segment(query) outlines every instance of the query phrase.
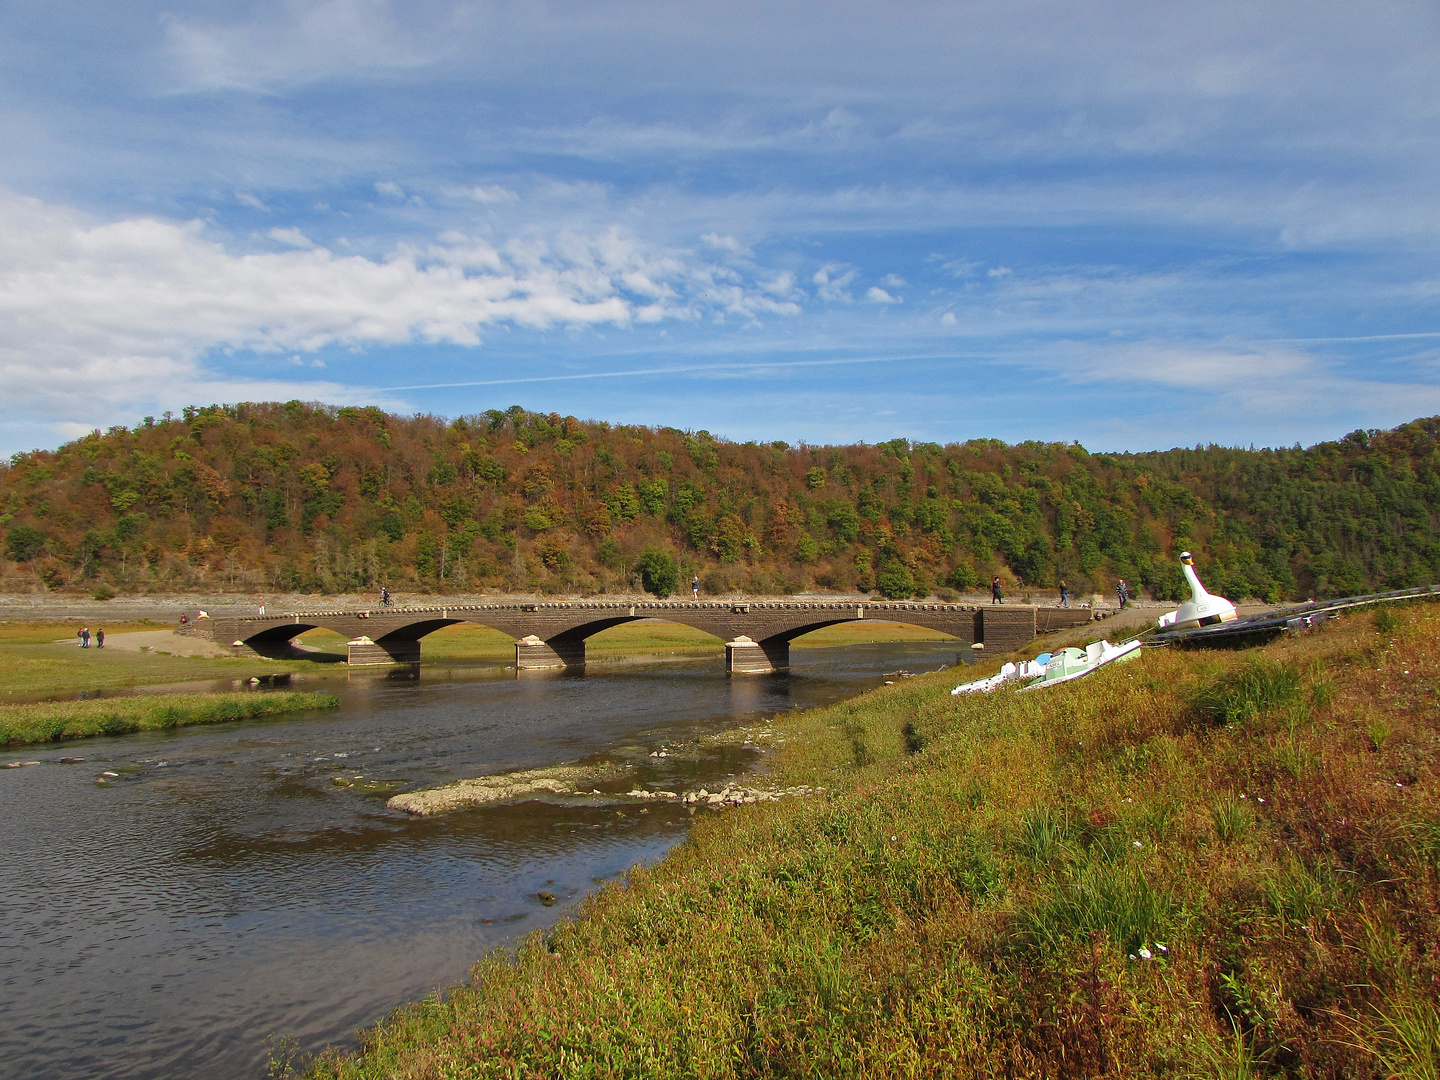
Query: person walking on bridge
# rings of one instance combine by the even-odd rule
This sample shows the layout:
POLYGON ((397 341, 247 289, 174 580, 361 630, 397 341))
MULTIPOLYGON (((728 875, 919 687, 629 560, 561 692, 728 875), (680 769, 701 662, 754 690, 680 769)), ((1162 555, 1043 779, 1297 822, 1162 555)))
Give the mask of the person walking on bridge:
POLYGON ((992 579, 991 585, 992 595, 992 604, 1003 604, 1003 593, 1001 580, 997 573, 992 579))
POLYGON ((692 578, 691 586, 693 599, 698 599, 700 583, 697 575, 692 578))

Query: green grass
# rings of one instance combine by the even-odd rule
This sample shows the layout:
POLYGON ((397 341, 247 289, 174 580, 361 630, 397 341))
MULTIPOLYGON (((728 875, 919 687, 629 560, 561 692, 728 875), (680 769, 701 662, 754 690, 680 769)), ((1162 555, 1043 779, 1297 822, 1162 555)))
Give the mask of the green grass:
POLYGON ((686 842, 665 860, 593 895, 570 920, 478 962, 470 983, 409 1007, 363 1035, 360 1053, 328 1053, 308 1067, 314 1077, 1193 1077, 1436 1077, 1440 959, 1434 946, 1435 911, 1440 908, 1440 657, 1434 606, 1397 611, 1393 635, 1378 643, 1369 613, 1242 655, 1157 651, 1044 694, 950 697, 954 673, 916 678, 826 709, 775 718, 779 739, 767 783, 824 785, 825 796, 699 816, 686 842), (1389 732, 1378 748, 1361 719, 1380 716, 1389 732))
POLYGON ((125 734, 143 730, 157 730, 189 725, 233 721, 292 712, 330 708, 338 705, 338 698, 331 694, 308 692, 244 692, 236 693, 192 694, 117 698, 0 706, 0 745, 12 747, 99 735, 125 734))
POLYGON ((1227 669, 1200 684, 1192 695, 1191 706, 1200 715, 1217 724, 1232 724, 1251 721, 1294 700, 1299 696, 1302 684, 1300 672, 1271 658, 1251 655, 1243 663, 1227 669))
POLYGON ((116 689, 203 680, 248 678, 276 673, 315 671, 320 666, 311 661, 282 661, 259 658, 206 657, 165 655, 158 652, 126 652, 113 648, 81 650, 70 644, 0 645, 0 662, 6 675, 3 681, 4 697, 34 697, 91 690, 116 689))

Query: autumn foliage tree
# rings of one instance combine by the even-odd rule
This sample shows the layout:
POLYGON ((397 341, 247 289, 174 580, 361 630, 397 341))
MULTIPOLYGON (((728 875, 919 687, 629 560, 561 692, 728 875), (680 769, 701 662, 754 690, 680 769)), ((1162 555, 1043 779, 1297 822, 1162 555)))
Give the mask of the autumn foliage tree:
POLYGON ((711 593, 878 590, 887 596, 953 595, 999 574, 1011 590, 1051 588, 1064 578, 1075 595, 1108 590, 1119 576, 1160 597, 1176 598, 1184 588, 1174 556, 1183 548, 1197 551, 1209 586, 1233 598, 1333 595, 1440 580, 1440 419, 1418 420, 1389 432, 1359 432, 1306 449, 1245 450, 1212 446, 1138 454, 1092 454, 1076 444, 974 440, 946 444, 893 440, 876 445, 822 446, 730 442, 706 432, 609 424, 512 408, 449 419, 293 402, 205 406, 86 436, 54 450, 17 454, 0 471, 1 586, 7 589, 160 590, 179 588, 353 592, 388 586, 425 592, 517 590, 587 595, 650 588, 641 555, 654 551, 711 593))

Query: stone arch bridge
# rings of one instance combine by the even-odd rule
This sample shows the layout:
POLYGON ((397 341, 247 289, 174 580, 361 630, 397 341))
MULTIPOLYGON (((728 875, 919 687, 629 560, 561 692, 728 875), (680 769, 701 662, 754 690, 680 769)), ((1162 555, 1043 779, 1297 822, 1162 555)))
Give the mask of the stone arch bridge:
POLYGON ((585 639, 609 627, 642 619, 658 619, 693 627, 725 641, 727 671, 761 673, 787 669, 791 639, 834 624, 866 620, 909 624, 934 629, 1000 653, 1023 647, 1039 633, 1084 624, 1092 617, 1089 609, 1038 608, 1024 605, 972 605, 902 602, 826 602, 777 598, 751 601, 500 601, 496 603, 354 610, 317 610, 269 616, 204 618, 186 628, 189 634, 208 638, 240 655, 288 656, 293 638, 309 630, 323 627, 346 636, 351 665, 388 665, 420 662, 420 639, 440 628, 460 623, 477 623, 515 637, 517 669, 573 667, 585 664, 585 639))

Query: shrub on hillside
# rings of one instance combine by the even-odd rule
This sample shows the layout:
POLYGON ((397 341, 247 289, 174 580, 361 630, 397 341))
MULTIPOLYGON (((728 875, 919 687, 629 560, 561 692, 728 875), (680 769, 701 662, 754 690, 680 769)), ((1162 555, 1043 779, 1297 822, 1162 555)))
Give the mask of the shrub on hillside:
POLYGON ((640 576, 643 588, 657 597, 663 599, 674 593, 678 582, 678 568, 674 559, 660 549, 651 547, 643 551, 635 566, 636 573, 640 576))
POLYGON ((876 589, 888 599, 903 599, 911 597, 916 591, 916 581, 910 570, 901 563, 893 561, 884 565, 876 576, 876 589))
POLYGON ((44 533, 32 526, 22 525, 10 530, 6 537, 5 549, 8 557, 18 562, 29 562, 46 546, 47 539, 44 533))

